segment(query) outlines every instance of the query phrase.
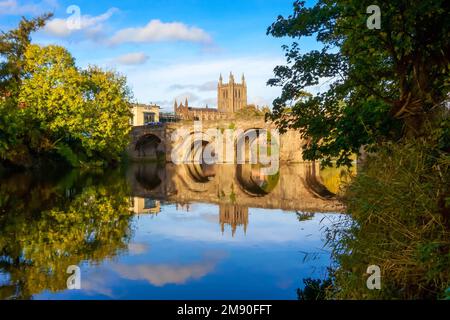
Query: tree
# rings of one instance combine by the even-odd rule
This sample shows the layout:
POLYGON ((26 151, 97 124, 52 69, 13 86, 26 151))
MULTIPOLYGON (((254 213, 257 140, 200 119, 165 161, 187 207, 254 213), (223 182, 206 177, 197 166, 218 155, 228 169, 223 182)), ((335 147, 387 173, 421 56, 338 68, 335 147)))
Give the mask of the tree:
POLYGON ((381 142, 397 140, 405 136, 423 136, 427 134, 425 125, 443 105, 449 94, 450 52, 450 2, 438 0, 424 0, 412 3, 406 0, 378 1, 381 12, 381 29, 369 29, 366 22, 370 15, 365 12, 374 1, 364 0, 319 0, 313 7, 307 7, 304 1, 295 1, 293 14, 286 18, 280 16, 268 29, 268 34, 277 37, 289 36, 297 40, 290 46, 284 46, 288 65, 275 67, 275 78, 268 81, 269 85, 282 86, 282 95, 274 101, 274 110, 266 117, 278 125, 281 131, 291 128, 299 130, 308 141, 304 151, 304 157, 309 160, 323 159, 326 164, 337 158, 337 165, 350 164, 350 154, 359 152, 362 145, 369 149, 381 142), (321 48, 302 53, 298 40, 314 36, 321 48), (326 80, 330 87, 323 92, 312 95, 305 94, 305 90, 326 80))
POLYGON ((104 160, 108 162, 117 160, 128 143, 131 93, 126 84, 126 78, 112 72, 106 72, 96 67, 91 67, 87 70, 81 71, 76 67, 74 59, 66 49, 58 46, 41 47, 37 45, 30 45, 25 54, 25 72, 19 96, 19 103, 23 106, 22 117, 28 119, 31 127, 30 134, 26 140, 28 145, 34 153, 42 154, 56 151, 66 158, 72 165, 79 165, 81 161, 104 160))
POLYGON ((66 142, 77 133, 81 131, 81 127, 84 104, 82 86, 83 80, 75 65, 75 61, 68 51, 58 46, 41 47, 37 45, 30 45, 25 53, 24 74, 18 100, 22 107, 21 116, 28 120, 29 132, 25 140, 30 149, 37 153, 44 153, 54 150, 59 142, 66 142))
POLYGON ((129 143, 130 123, 131 112, 130 111, 130 102, 132 98, 132 94, 127 84, 125 77, 111 71, 104 71, 97 67, 91 67, 82 73, 85 102, 83 121, 84 127, 80 136, 84 147, 91 153, 96 153, 100 156, 106 159, 118 160, 119 156, 129 143))
POLYGON ((19 89, 23 72, 24 62, 24 55, 27 48, 31 41, 31 33, 36 31, 44 26, 46 22, 53 16, 50 12, 39 17, 29 20, 22 18, 17 29, 12 30, 8 32, 2 32, 0 35, 0 57, 4 59, 0 64, 0 97, 14 97, 19 89))
POLYGON ((31 20, 23 18, 19 24, 18 28, 7 32, 1 32, 0 37, 0 159, 4 161, 8 160, 15 163, 23 164, 30 163, 31 161, 27 146, 22 143, 22 138, 26 130, 23 119, 19 115, 17 100, 24 71, 24 55, 27 48, 31 41, 31 33, 43 27, 48 19, 52 18, 52 14, 46 14, 31 20))
POLYGON ((32 166, 36 159, 52 157, 58 154, 75 167, 86 162, 116 162, 128 143, 131 93, 127 86, 125 77, 110 71, 104 71, 96 67, 90 67, 86 70, 81 70, 76 66, 74 57, 64 48, 55 45, 43 47, 31 43, 31 33, 44 26, 46 22, 53 15, 47 14, 35 19, 29 20, 23 18, 18 28, 0 35, 0 105, 0 159, 20 166, 32 166))

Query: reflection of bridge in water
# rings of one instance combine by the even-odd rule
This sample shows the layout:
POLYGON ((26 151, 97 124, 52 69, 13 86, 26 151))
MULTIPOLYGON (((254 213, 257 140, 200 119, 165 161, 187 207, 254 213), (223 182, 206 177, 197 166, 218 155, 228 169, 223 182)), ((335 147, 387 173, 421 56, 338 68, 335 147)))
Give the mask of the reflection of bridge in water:
MULTIPOLYGON (((131 186, 135 204, 141 201, 141 208, 134 206, 143 213, 152 213, 152 207, 145 208, 145 203, 149 204, 154 203, 158 206, 160 201, 187 206, 191 203, 210 203, 219 205, 220 223, 223 231, 225 225, 231 225, 233 234, 238 226, 242 226, 246 230, 248 223, 248 208, 282 209, 288 211, 313 212, 340 212, 344 209, 334 196, 327 186, 330 182, 330 172, 328 172, 326 182, 322 177, 318 164, 306 163, 286 165, 282 164, 278 173, 270 176, 263 175, 258 166, 248 164, 242 165, 178 165, 168 164, 164 165, 135 163, 128 172, 128 180, 131 186)), ((340 179, 342 170, 334 169, 332 180, 340 179)), ((334 180, 330 184, 337 184, 334 180)), ((153 210, 159 212, 159 208, 153 210)))

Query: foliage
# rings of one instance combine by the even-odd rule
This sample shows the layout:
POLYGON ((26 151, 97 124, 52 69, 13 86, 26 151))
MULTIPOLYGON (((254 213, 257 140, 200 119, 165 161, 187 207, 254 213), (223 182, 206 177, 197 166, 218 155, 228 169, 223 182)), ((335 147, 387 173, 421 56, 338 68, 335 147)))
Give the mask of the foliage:
POLYGON ((8 154, 8 158, 17 158, 19 149, 18 148, 12 149, 17 146, 20 140, 19 136, 21 135, 23 126, 23 119, 19 115, 19 111, 17 108, 13 107, 5 101, 0 100, 0 160, 6 159, 8 154))
POLYGON ((365 10, 374 2, 367 0, 320 0, 314 5, 308 8, 303 1, 295 1, 293 14, 286 18, 280 15, 268 30, 268 34, 277 37, 290 37, 296 40, 291 46, 284 46, 288 65, 275 67, 275 78, 270 80, 268 84, 283 87, 281 96, 275 100, 273 112, 266 117, 274 121, 282 131, 291 128, 299 130, 308 142, 304 150, 304 157, 308 160, 322 159, 326 164, 330 164, 332 159, 337 158, 337 165, 351 165, 350 154, 358 153, 363 145, 370 152, 379 144, 388 141, 396 141, 404 135, 417 137, 428 135, 423 125, 435 111, 441 107, 449 92, 450 52, 450 5, 448 1, 425 0, 412 4, 406 0, 385 1, 377 2, 381 10, 381 29, 369 29, 366 25, 369 16, 365 10), (307 39, 315 36, 320 48, 303 53, 297 40, 307 39), (327 89, 313 95, 304 92, 310 87, 325 82, 327 89))
POLYGON ((128 142, 130 112, 129 107, 130 93, 124 78, 112 72, 105 72, 95 67, 80 72, 76 67, 73 57, 63 48, 56 46, 40 47, 36 45, 30 45, 26 53, 26 68, 27 74, 23 82, 18 101, 25 106, 23 113, 25 118, 33 118, 40 131, 40 146, 30 145, 38 150, 49 151, 57 147, 58 143, 63 143, 79 152, 83 152, 88 158, 99 158, 117 160, 120 154, 125 148, 128 142))
POLYGON ((305 285, 303 289, 297 289, 298 299, 305 301, 310 300, 314 301, 319 300, 325 300, 327 290, 332 284, 330 279, 322 280, 308 278, 303 280, 304 284, 305 285))
POLYGON ((12 30, 0 34, 0 57, 3 58, 0 63, 0 97, 15 98, 19 90, 23 73, 24 65, 24 55, 27 48, 31 41, 30 34, 35 31, 43 27, 48 20, 54 15, 50 14, 46 14, 39 17, 29 20, 23 17, 17 29, 12 30))
POLYGON ((346 224, 330 230, 329 237, 337 264, 334 274, 334 289, 329 292, 329 299, 405 299, 444 298, 446 289, 450 286, 450 217, 450 158, 448 153, 440 152, 429 140, 413 139, 402 145, 386 143, 376 155, 372 155, 347 189, 344 199, 352 220, 346 220, 346 224), (378 265, 381 269, 381 290, 368 290, 366 286, 367 270, 368 265, 378 265))
POLYGON ((23 18, 17 29, 0 33, 0 160, 4 160, 8 159, 20 163, 27 164, 31 162, 30 156, 26 147, 21 142, 21 137, 26 130, 24 127, 24 120, 19 116, 19 112, 17 106, 17 100, 24 70, 24 56, 26 49, 31 41, 30 34, 35 31, 44 26, 45 22, 51 18, 52 14, 47 14, 40 17, 30 20, 23 18))
POLYGON ((127 85, 125 77, 111 71, 104 71, 96 67, 91 67, 82 73, 85 79, 84 84, 85 90, 83 94, 86 100, 83 117, 84 128, 80 137, 84 147, 91 153, 96 153, 101 154, 103 158, 117 160, 120 155, 126 147, 128 143, 129 133, 131 129, 129 123, 131 115, 130 106, 130 102, 132 95, 130 90, 127 85))
POLYGON ((104 71, 94 65, 85 70, 79 70, 71 54, 63 47, 52 45, 44 47, 30 43, 30 33, 43 26, 49 15, 30 21, 23 19, 18 29, 4 35, 2 39, 2 55, 6 62, 2 66, 4 81, 0 84, 4 92, 8 92, 0 102, 0 155, 2 160, 7 160, 14 165, 30 166, 35 158, 56 158, 60 157, 73 166, 117 162, 128 143, 128 136, 131 129, 129 124, 131 93, 123 76, 111 71, 104 71), (15 61, 16 57, 20 52, 20 62, 15 61))
POLYGON ((262 117, 265 115, 265 111, 263 111, 267 109, 261 110, 256 106, 254 104, 250 104, 241 109, 237 111, 236 112, 234 116, 237 118, 247 118, 262 117))

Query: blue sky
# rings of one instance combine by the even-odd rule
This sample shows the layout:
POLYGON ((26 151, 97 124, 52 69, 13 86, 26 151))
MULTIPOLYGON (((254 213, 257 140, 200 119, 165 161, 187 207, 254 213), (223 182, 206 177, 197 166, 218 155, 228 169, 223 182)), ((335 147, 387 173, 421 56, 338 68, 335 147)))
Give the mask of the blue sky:
MULTIPOLYGON (((35 0, 31 1, 9 0, 0 0, 0 29, 5 30, 15 27, 21 16, 31 17, 47 11, 54 12, 55 16, 45 29, 34 35, 33 41, 43 45, 54 44, 65 46, 75 57, 79 66, 84 67, 93 64, 110 69, 114 69, 125 75, 137 101, 144 103, 159 103, 166 112, 171 110, 174 99, 183 100, 188 96, 191 106, 216 106, 216 83, 221 72, 227 81, 230 70, 239 79, 244 72, 248 85, 249 103, 270 104, 279 93, 281 89, 266 87, 266 82, 273 74, 273 68, 285 61, 281 45, 290 43, 291 39, 276 39, 266 35, 267 28, 279 14, 286 16, 291 13, 293 0, 150 0, 115 1, 35 0), (73 28, 73 11, 67 14, 67 8, 72 5, 78 6, 81 14, 80 23, 73 28)), ((312 40, 304 44, 306 50, 316 46, 312 40)))

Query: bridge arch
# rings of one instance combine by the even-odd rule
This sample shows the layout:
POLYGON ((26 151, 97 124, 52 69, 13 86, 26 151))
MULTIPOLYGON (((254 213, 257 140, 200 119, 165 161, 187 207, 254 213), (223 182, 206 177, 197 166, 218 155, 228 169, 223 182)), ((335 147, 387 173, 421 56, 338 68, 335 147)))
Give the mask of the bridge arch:
POLYGON ((180 139, 176 144, 175 150, 172 154, 172 161, 178 164, 203 164, 205 163, 210 165, 214 164, 213 159, 215 156, 215 137, 208 134, 204 132, 200 132, 192 132, 185 136, 178 139, 180 139))
POLYGON ((146 133, 139 137, 134 145, 134 151, 138 158, 146 158, 157 159, 160 155, 164 153, 164 143, 162 143, 162 139, 157 135, 152 133, 146 133))

